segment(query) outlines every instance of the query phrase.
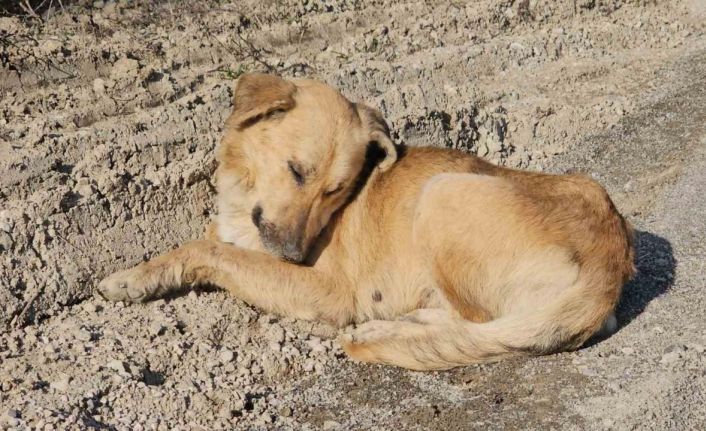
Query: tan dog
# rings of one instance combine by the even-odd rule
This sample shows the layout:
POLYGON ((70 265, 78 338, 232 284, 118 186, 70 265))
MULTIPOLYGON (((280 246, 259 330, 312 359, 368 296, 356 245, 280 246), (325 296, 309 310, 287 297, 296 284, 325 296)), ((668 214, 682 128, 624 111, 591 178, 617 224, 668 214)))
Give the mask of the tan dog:
POLYGON ((340 341, 349 356, 362 361, 386 363, 414 369, 442 369, 520 354, 540 355, 579 347, 606 322, 614 324, 613 311, 624 283, 634 274, 631 231, 601 186, 587 177, 549 175, 505 169, 460 152, 431 148, 404 148, 393 146, 380 113, 364 105, 352 103, 328 85, 309 80, 284 80, 275 76, 252 74, 241 77, 235 89, 235 105, 218 152, 217 184, 219 213, 205 240, 191 242, 176 250, 104 279, 98 289, 111 300, 142 301, 194 283, 211 283, 264 310, 303 319, 319 319, 339 325, 359 324, 342 335, 340 341))

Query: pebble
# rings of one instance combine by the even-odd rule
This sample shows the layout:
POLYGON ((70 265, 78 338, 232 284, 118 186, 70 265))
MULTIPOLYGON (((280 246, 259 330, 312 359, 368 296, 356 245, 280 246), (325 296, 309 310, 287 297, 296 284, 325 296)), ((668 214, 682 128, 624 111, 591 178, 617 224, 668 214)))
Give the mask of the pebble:
POLYGON ((155 336, 159 336, 163 334, 166 329, 164 325, 159 322, 155 322, 150 325, 149 331, 150 335, 155 336))
POLYGON ((706 351, 706 347, 705 346, 700 344, 693 343, 688 345, 688 347, 693 350, 700 354, 702 354, 706 351))
POLYGON ((325 354, 327 350, 326 348, 318 337, 313 337, 305 343, 311 348, 311 352, 315 354, 325 354))
POLYGON ((85 312, 90 313, 94 313, 98 311, 98 307, 95 303, 91 302, 85 302, 82 304, 82 308, 85 312))
POLYGON ((627 347, 622 349, 621 350, 624 355, 630 355, 634 354, 634 349, 627 347))
POLYGON ((661 357, 660 362, 663 364, 672 364, 678 361, 681 357, 680 353, 677 351, 673 351, 666 353, 661 357))
POLYGON ((228 349, 225 349, 220 353, 219 358, 222 364, 226 364, 230 362, 232 362, 235 357, 235 356, 234 352, 228 349))
POLYGON ((84 329, 82 329, 78 331, 76 335, 76 339, 77 339, 84 342, 88 342, 92 340, 92 334, 88 331, 84 329))
POLYGON ((107 367, 120 373, 128 373, 127 365, 125 362, 116 359, 109 362, 108 361, 107 367))
POLYGON ((67 376, 65 376, 60 379, 52 382, 50 383, 50 387, 55 390, 62 392, 66 392, 69 388, 71 379, 67 376))
POLYGON ((219 411, 218 415, 222 418, 229 419, 233 417, 233 412, 230 407, 226 406, 223 406, 219 411))
POLYGON ((285 339, 285 334, 284 330, 280 325, 275 323, 270 326, 267 332, 267 337, 270 343, 274 343, 278 344, 283 342, 285 339))
POLYGON ((324 422, 323 426, 323 430, 328 431, 330 431, 340 429, 341 425, 341 424, 335 421, 331 420, 328 420, 324 422))

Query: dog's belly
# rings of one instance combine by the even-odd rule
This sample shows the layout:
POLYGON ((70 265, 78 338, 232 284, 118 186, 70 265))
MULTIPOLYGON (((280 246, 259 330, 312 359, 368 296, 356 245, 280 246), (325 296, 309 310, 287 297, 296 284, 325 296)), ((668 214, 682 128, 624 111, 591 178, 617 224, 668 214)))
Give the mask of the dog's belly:
POLYGON ((378 319, 394 319, 411 311, 422 308, 438 308, 451 309, 450 304, 436 287, 431 273, 426 266, 419 266, 415 269, 393 270, 386 268, 379 271, 360 283, 356 290, 356 321, 361 322, 378 319))

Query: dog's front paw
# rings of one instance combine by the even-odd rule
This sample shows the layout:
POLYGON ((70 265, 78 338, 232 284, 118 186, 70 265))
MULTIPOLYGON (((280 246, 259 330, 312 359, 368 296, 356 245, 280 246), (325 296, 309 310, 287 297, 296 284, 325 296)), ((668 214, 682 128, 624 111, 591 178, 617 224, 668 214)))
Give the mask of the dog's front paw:
POLYGON ((100 282, 98 286, 98 292, 105 298, 112 301, 141 302, 148 300, 154 294, 155 286, 151 285, 148 275, 140 265, 136 267, 119 271, 107 277, 100 282))

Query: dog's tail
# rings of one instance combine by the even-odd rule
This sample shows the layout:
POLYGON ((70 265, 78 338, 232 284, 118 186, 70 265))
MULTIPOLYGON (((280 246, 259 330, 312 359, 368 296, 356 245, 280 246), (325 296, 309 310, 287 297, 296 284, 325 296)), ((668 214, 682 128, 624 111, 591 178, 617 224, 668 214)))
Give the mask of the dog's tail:
POLYGON ((424 311, 415 318, 393 321, 374 321, 366 323, 352 333, 342 335, 340 340, 345 351, 354 359, 366 362, 390 364, 417 370, 445 369, 469 364, 496 361, 510 356, 525 355, 540 355, 578 348, 603 326, 615 325, 613 312, 621 286, 586 286, 579 277, 576 283, 562 292, 550 302, 532 311, 513 313, 485 323, 476 323, 453 317, 439 310, 425 317, 424 311))

